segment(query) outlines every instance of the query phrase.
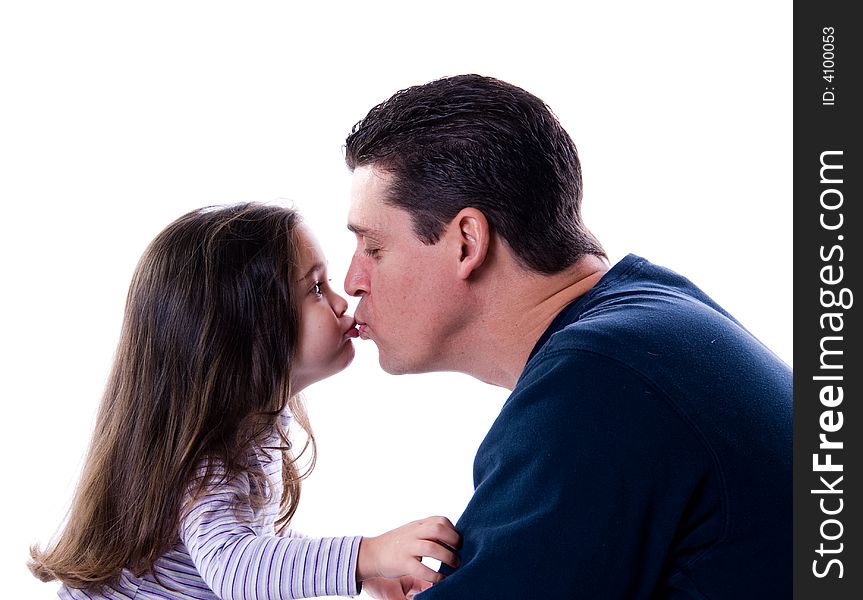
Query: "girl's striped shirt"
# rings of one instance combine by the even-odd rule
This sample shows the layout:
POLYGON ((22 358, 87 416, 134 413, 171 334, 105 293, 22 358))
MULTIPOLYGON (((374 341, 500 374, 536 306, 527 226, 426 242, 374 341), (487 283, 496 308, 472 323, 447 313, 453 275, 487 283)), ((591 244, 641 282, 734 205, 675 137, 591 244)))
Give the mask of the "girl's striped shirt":
POLYGON ((245 475, 208 492, 195 502, 187 517, 181 522, 178 543, 155 563, 154 572, 137 577, 125 568, 113 586, 95 592, 62 586, 58 595, 64 599, 90 599, 137 600, 187 598, 233 600, 305 598, 330 595, 353 596, 360 594, 356 578, 357 559, 361 536, 353 536, 313 539, 291 531, 277 536, 274 526, 282 493, 282 460, 280 451, 255 450, 255 459, 270 480, 270 501, 263 508, 255 510, 247 503, 236 507, 236 494, 248 495, 249 479, 245 475))

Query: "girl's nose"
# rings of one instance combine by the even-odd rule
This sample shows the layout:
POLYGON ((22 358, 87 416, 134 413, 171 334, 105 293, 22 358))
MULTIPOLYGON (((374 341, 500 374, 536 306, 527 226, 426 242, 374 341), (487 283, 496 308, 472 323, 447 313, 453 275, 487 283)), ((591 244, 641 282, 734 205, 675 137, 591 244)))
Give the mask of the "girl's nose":
POLYGON ((345 313, 348 307, 347 301, 338 293, 332 292, 333 297, 331 301, 331 305, 335 314, 340 317, 345 313))

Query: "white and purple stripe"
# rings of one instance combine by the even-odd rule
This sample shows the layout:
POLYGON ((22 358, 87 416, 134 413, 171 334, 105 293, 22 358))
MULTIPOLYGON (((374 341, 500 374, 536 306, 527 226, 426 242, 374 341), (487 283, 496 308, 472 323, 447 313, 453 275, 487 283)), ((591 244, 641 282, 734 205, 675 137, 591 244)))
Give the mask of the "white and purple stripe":
POLYGON ((263 508, 255 510, 247 504, 234 508, 233 501, 237 493, 248 494, 249 478, 244 477, 209 492, 197 501, 181 524, 178 544, 155 563, 154 572, 138 577, 124 569, 117 584, 96 593, 62 586, 58 595, 64 599, 91 599, 132 600, 179 598, 233 600, 306 598, 331 595, 354 596, 359 594, 356 578, 356 566, 361 536, 312 539, 292 531, 276 536, 274 527, 282 491, 282 465, 280 452, 257 451, 255 457, 271 481, 271 501, 263 508))

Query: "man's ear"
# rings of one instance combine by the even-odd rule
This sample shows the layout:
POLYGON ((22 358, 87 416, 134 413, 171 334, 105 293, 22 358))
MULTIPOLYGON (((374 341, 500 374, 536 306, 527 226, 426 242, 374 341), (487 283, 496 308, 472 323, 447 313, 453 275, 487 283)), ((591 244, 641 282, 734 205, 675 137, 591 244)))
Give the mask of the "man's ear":
POLYGON ((488 252, 491 234, 488 222, 484 214, 477 209, 468 207, 461 210, 451 222, 451 226, 455 229, 459 251, 458 276, 463 279, 468 279, 485 262, 488 252))

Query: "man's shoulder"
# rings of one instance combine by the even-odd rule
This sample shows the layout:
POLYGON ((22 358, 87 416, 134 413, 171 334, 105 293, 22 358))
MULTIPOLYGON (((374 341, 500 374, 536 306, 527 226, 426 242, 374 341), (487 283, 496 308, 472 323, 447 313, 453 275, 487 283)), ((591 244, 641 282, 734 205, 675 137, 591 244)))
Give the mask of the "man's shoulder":
POLYGON ((562 312, 546 342, 533 356, 531 362, 566 352, 578 353, 578 360, 590 360, 588 354, 593 353, 640 368, 653 366, 653 356, 673 357, 684 363, 693 358, 691 351, 722 339, 730 346, 746 347, 752 335, 731 315, 688 279, 670 270, 630 254, 611 269, 603 279, 570 310, 562 312))
POLYGON ((790 369, 736 320, 687 279, 671 271, 631 255, 608 272, 611 276, 602 280, 583 298, 560 315, 526 365, 517 389, 558 386, 577 394, 588 381, 602 380, 599 390, 620 389, 621 380, 646 383, 665 396, 687 406, 720 393, 742 398, 739 387, 752 383, 751 389, 785 395, 790 387, 790 369))
POLYGON ((585 297, 580 311, 573 315, 567 324, 588 327, 595 325, 606 327, 618 326, 655 331, 653 320, 659 318, 678 319, 685 315, 694 314, 701 316, 707 313, 734 321, 730 314, 726 311, 689 279, 669 269, 654 264, 641 257, 629 255, 612 268, 607 274, 585 297))

